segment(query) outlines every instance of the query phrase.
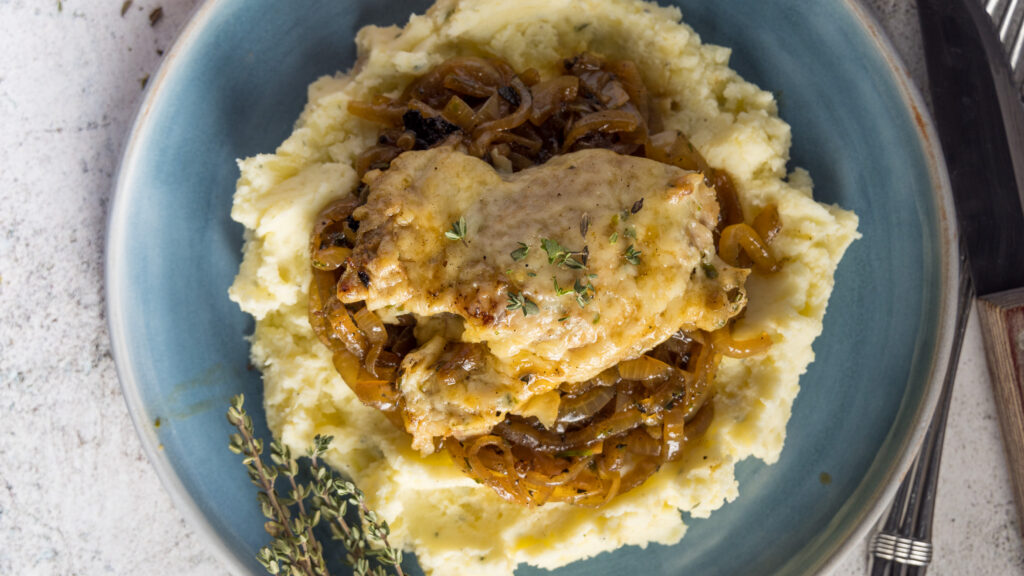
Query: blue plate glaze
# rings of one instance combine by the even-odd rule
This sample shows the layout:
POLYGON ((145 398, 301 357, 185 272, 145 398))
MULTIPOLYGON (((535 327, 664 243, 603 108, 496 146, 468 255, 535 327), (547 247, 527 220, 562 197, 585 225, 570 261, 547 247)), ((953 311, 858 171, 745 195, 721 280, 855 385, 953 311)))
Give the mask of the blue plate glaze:
MULTIPOLYGON (((875 22, 852 0, 714 0, 680 0, 685 19, 706 41, 733 47, 732 66, 748 79, 778 94, 781 116, 793 126, 793 163, 812 172, 817 199, 851 208, 860 215, 863 238, 853 245, 840 266, 822 337, 815 344, 817 359, 803 379, 780 462, 770 467, 752 460, 739 465, 740 497, 705 520, 694 519, 681 545, 628 548, 556 571, 564 576, 641 572, 652 575, 809 574, 828 566, 848 544, 862 537, 886 504, 922 435, 934 402, 950 348, 956 258, 944 166, 922 103, 875 22)), ((354 31, 366 24, 403 23, 410 12, 425 10, 428 2, 322 1, 295 4, 276 0, 210 0, 197 11, 150 87, 124 155, 109 223, 107 254, 108 307, 114 351, 127 402, 150 458, 180 509, 236 573, 262 573, 253 555, 267 540, 253 490, 238 459, 226 449, 229 426, 222 416, 232 395, 244 391, 260 431, 265 434, 259 373, 249 367, 247 340, 253 324, 225 295, 240 261, 242 228, 228 218, 239 158, 273 150, 289 133, 305 101, 307 85, 319 76, 348 68, 354 60, 354 31)), ((523 567, 518 574, 545 573, 523 567)))

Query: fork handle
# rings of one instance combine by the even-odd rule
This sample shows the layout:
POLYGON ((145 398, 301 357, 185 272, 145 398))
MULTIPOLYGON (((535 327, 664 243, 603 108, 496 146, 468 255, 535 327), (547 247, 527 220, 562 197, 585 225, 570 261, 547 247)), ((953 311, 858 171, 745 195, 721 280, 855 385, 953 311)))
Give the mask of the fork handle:
POLYGON ((989 370, 991 377, 1012 479, 1013 489, 1020 519, 1024 522, 1024 287, 978 298, 978 307, 989 370))

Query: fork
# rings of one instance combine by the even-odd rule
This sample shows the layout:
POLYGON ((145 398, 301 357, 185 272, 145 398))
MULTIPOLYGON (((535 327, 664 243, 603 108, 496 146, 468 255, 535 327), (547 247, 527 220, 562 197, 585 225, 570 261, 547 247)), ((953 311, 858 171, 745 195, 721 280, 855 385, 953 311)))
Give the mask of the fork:
POLYGON ((986 0, 985 9, 996 24, 998 34, 1008 56, 1011 69, 1013 73, 1013 81, 1020 91, 1024 86, 1024 66, 1020 66, 1024 48, 1024 3, 1019 0, 986 0))
MULTIPOLYGON (((931 531, 945 429, 962 341, 974 294, 966 259, 966 250, 961 249, 957 315, 952 353, 950 357, 937 406, 918 456, 899 487, 893 503, 880 531, 876 533, 871 543, 872 562, 870 576, 924 576, 932 556, 931 531)), ((1024 1, 1018 0, 984 0, 986 10, 992 19, 1009 61, 1018 92, 1024 91, 1024 67, 1021 63, 1024 46, 1024 1)))

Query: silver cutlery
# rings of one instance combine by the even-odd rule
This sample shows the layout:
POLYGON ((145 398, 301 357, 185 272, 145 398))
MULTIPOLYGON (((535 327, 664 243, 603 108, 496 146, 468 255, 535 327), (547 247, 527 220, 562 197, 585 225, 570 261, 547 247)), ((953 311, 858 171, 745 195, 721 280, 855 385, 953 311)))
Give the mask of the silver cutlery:
POLYGON ((932 557, 931 530, 944 433, 963 333, 974 295, 978 296, 978 308, 1017 495, 1019 508, 1024 500, 1024 370, 1024 201, 1024 107, 1020 101, 1024 70, 1021 62, 1024 39, 1024 3, 1020 0, 987 0, 984 10, 978 0, 918 0, 933 108, 953 191, 961 237, 961 269, 956 336, 939 403, 918 457, 903 481, 882 528, 872 541, 872 576, 923 576, 932 557))

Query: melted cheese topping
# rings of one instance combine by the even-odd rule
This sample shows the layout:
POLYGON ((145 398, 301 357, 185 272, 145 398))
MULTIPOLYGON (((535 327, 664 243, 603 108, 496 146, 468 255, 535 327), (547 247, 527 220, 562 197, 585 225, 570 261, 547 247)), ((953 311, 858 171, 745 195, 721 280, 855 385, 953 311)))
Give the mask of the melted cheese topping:
POLYGON ((450 147, 402 154, 386 172, 367 173, 368 202, 353 215, 361 223, 351 261, 339 285, 339 297, 348 303, 364 300, 371 310, 382 310, 384 317, 400 311, 421 317, 452 316, 462 321, 458 341, 481 344, 474 354, 480 360, 440 373, 446 343, 438 336, 405 360, 400 384, 407 401, 407 427, 414 436, 414 447, 430 453, 433 437, 453 434, 458 437, 484 433, 533 397, 565 382, 585 381, 621 361, 641 355, 683 327, 713 330, 723 326, 746 302, 742 286, 748 271, 729 267, 716 256, 713 235, 719 210, 714 191, 706 186, 701 175, 647 159, 617 154, 607 150, 586 150, 557 157, 542 166, 503 175, 484 162, 450 147), (444 234, 463 219, 466 233, 462 239, 444 234))

